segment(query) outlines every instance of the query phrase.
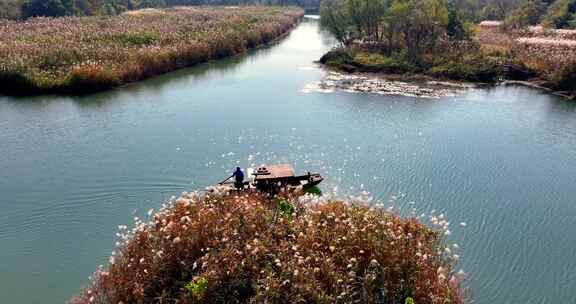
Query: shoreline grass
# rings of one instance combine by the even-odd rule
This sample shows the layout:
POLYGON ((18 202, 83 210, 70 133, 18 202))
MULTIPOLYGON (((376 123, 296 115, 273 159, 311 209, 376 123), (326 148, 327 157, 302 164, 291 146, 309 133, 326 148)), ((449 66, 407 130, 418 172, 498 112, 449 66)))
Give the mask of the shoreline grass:
POLYGON ((23 22, 9 21, 0 21, 0 94, 11 95, 35 95, 52 93, 75 95, 102 91, 207 61, 237 55, 277 39, 295 26, 303 15, 303 10, 291 7, 248 7, 180 7, 134 12, 112 17, 83 17, 33 18, 23 22))
POLYGON ((453 271, 458 256, 452 256, 442 237, 450 233, 442 217, 431 216, 433 223, 444 228, 432 229, 421 223, 418 218, 403 218, 380 207, 366 207, 365 203, 326 199, 314 195, 290 196, 271 198, 256 193, 236 195, 221 193, 198 194, 194 191, 170 200, 157 212, 149 211, 147 220, 135 219, 135 228, 119 227, 117 249, 110 258, 108 266, 98 268, 89 286, 70 302, 74 304, 83 303, 291 303, 299 302, 316 303, 463 303, 460 286, 464 275, 453 271))

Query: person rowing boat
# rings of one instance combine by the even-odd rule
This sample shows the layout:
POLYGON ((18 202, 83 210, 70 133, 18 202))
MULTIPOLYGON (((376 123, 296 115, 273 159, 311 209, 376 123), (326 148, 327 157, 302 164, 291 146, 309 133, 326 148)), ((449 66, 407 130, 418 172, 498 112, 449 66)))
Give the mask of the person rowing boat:
POLYGON ((244 174, 241 168, 240 167, 236 167, 236 169, 232 174, 232 175, 225 180, 220 183, 221 184, 222 184, 231 178, 235 177, 234 187, 239 191, 243 189, 244 187, 244 174))

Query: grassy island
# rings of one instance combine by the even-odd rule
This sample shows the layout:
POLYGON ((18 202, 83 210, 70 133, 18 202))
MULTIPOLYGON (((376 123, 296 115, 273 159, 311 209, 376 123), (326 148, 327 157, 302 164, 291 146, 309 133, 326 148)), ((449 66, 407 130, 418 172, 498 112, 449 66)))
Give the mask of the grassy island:
POLYGON ((32 18, 25 21, 0 21, 0 93, 12 95, 28 95, 50 93, 81 94, 103 90, 211 60, 238 54, 272 41, 290 30, 302 18, 303 10, 297 8, 259 7, 178 7, 163 9, 148 9, 137 11, 130 11, 118 16, 106 17, 80 17, 32 18))
POLYGON ((149 212, 149 220, 145 222, 137 219, 134 230, 120 225, 118 248, 108 266, 99 268, 94 275, 91 284, 71 303, 343 303, 463 303, 460 290, 462 273, 452 273, 456 258, 452 256, 443 241, 444 229, 430 229, 415 218, 403 218, 382 209, 365 207, 358 203, 324 199, 312 195, 270 198, 253 193, 240 195, 183 193, 182 197, 167 202, 157 213, 149 212))

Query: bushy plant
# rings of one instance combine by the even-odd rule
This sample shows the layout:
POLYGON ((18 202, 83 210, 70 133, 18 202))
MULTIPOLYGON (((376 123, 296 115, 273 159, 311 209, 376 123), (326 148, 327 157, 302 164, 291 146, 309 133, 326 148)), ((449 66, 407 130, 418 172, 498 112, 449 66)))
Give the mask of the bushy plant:
MULTIPOLYGON (((277 216, 278 200, 254 193, 237 195, 222 194, 217 190, 208 194, 184 193, 182 197, 169 201, 157 212, 150 211, 150 221, 136 220, 134 230, 120 225, 118 248, 106 267, 100 267, 92 277, 92 283, 71 303, 143 303, 173 301, 180 303, 293 303, 297 302, 322 303, 462 303, 459 290, 462 276, 452 272, 457 257, 448 254, 442 237, 447 231, 428 228, 415 218, 404 219, 383 209, 363 206, 364 202, 348 202, 324 199, 316 196, 288 196, 279 200, 295 207, 290 217, 277 216)), ((432 222, 446 228, 447 223, 432 216, 432 222)))
POLYGON ((313 187, 305 187, 303 190, 304 193, 307 194, 321 196, 322 194, 322 192, 320 188, 316 186, 311 186, 313 187))
POLYGON ((201 278, 196 278, 188 283, 184 287, 188 292, 191 297, 196 300, 202 300, 203 297, 208 287, 208 280, 203 277, 199 277, 201 278))
POLYGON ((418 67, 411 56, 405 51, 399 51, 386 55, 386 54, 370 52, 358 51, 354 57, 355 64, 360 66, 363 71, 383 72, 387 73, 400 74, 416 72, 423 70, 418 67))
POLYGON ((148 32, 141 32, 139 33, 128 33, 120 35, 116 38, 124 44, 131 46, 142 46, 151 45, 158 41, 159 39, 158 35, 154 33, 148 32))
POLYGON ((287 200, 283 199, 280 199, 278 202, 278 209, 282 215, 289 216, 293 216, 291 215, 295 212, 295 208, 294 205, 287 200))

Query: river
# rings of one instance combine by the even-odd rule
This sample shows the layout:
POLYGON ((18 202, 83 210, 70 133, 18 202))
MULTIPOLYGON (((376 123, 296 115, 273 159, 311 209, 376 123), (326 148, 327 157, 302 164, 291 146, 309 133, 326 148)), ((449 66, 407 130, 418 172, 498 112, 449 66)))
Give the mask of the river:
POLYGON ((287 37, 269 47, 242 56, 175 72, 108 92, 81 97, 44 96, 31 98, 0 97, 0 303, 61 303, 80 290, 98 264, 104 264, 113 249, 118 225, 131 223, 134 216, 145 217, 149 208, 156 208, 170 196, 216 183, 231 173, 232 167, 266 163, 291 162, 299 173, 309 170, 320 172, 326 177, 321 190, 345 196, 368 190, 376 198, 387 202, 391 196, 397 196, 396 209, 406 213, 412 205, 420 212, 444 213, 452 223, 450 241, 458 244, 461 257, 458 267, 468 273, 467 294, 474 303, 565 303, 576 297, 576 104, 530 88, 509 86, 468 90, 463 94, 435 99, 345 92, 303 92, 304 87, 321 79, 326 72, 313 64, 334 42, 319 30, 317 20, 308 18, 287 37))

